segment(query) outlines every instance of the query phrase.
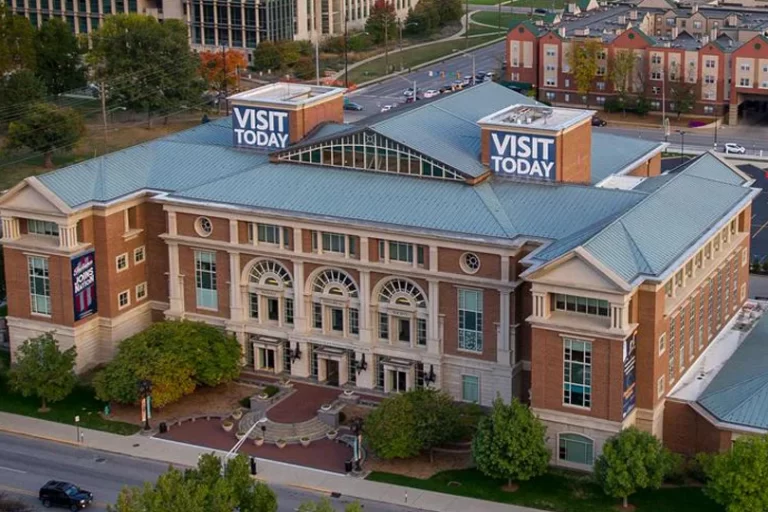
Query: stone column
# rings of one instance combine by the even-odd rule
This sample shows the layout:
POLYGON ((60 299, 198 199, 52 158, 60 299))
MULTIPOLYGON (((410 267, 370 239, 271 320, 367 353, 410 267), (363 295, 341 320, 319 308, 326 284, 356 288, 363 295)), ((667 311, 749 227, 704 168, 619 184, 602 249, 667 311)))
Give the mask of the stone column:
POLYGON ((169 266, 169 308, 168 313, 175 316, 179 316, 183 315, 184 309, 184 304, 182 284, 182 279, 180 275, 179 263, 178 246, 177 242, 168 242, 169 266))
POLYGON ((325 382, 327 379, 327 367, 328 361, 323 358, 318 358, 318 382, 325 382))
POLYGON ((349 378, 349 364, 348 355, 344 355, 339 362, 339 386, 342 386, 348 382, 349 378))
POLYGON ((230 320, 237 322, 242 322, 244 318, 243 316, 242 297, 240 267, 240 257, 239 253, 231 252, 229 253, 230 261, 230 282, 229 286, 230 296, 230 320))
MULTIPOLYGON (((435 280, 429 280, 428 318, 427 325, 427 352, 431 354, 441 354, 441 340, 439 325, 439 281, 435 280)), ((430 258, 430 267, 432 263, 432 258, 430 258)))
POLYGON ((497 363, 507 365, 511 364, 510 351, 510 340, 509 336, 510 330, 510 295, 508 291, 504 290, 499 291, 500 322, 498 331, 497 350, 497 363))
POLYGON ((370 271, 364 270, 360 270, 360 297, 359 320, 360 341, 364 343, 371 343, 372 338, 371 319, 371 309, 370 305, 373 300, 371 296, 370 275, 370 271))
POLYGON ((291 375, 294 376, 304 378, 308 378, 310 374, 310 354, 309 343, 303 342, 292 342, 292 349, 295 350, 299 348, 301 354, 301 358, 291 363, 291 375))
POLYGON ((78 243, 77 238, 77 230, 76 225, 71 225, 59 224, 59 247, 64 248, 72 248, 76 247, 78 243))
POLYGON ((356 383, 357 387, 365 389, 374 389, 375 385, 375 358, 373 354, 369 352, 355 352, 354 358, 359 362, 365 354, 367 368, 363 371, 356 370, 357 373, 356 378, 356 383))
POLYGON ((7 217, 3 216, 2 219, 2 240, 14 240, 19 238, 20 234, 19 219, 15 217, 7 217))
POLYGON ((304 296, 305 279, 303 262, 294 261, 293 266, 293 279, 294 301, 294 329, 298 332, 306 332, 309 324, 307 320, 304 296))

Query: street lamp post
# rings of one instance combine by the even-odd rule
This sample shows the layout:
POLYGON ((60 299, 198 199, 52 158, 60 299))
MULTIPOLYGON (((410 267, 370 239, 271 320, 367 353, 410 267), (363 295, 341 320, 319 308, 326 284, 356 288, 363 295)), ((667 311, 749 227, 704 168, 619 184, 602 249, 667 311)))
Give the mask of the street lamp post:
POLYGON ((144 431, 152 430, 149 421, 151 417, 151 397, 152 385, 151 381, 147 379, 144 379, 138 382, 139 393, 141 398, 142 416, 142 420, 144 423, 144 431))
POLYGON ((720 121, 720 117, 719 116, 715 119, 714 136, 714 142, 713 146, 715 151, 717 150, 718 138, 718 125, 720 121))
POLYGON ((684 137, 686 132, 683 130, 677 130, 677 133, 680 134, 681 138, 681 163, 684 161, 685 157, 685 146, 684 137))
POLYGON ((402 58, 403 50, 402 46, 403 32, 403 27, 418 26, 418 22, 412 22, 405 24, 400 20, 398 20, 399 35, 398 50, 400 61, 399 68, 401 72, 403 69, 403 56, 402 58))
POLYGON ((355 436, 354 451, 354 467, 355 471, 361 471, 362 449, 362 418, 355 418, 352 422, 352 432, 355 436))
POLYGON ((344 70, 345 84, 345 88, 349 88, 348 73, 348 18, 348 13, 345 7, 344 16, 344 70))

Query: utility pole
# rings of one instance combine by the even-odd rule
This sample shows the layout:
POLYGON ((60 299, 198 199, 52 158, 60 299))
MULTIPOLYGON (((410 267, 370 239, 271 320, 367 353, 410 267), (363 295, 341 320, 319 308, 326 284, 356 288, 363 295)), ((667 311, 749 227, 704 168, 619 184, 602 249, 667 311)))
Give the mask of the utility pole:
POLYGON ((348 73, 348 6, 344 8, 344 70, 345 84, 345 88, 349 88, 348 73))
POLYGON ((104 152, 106 153, 107 148, 108 134, 108 124, 107 117, 106 100, 105 85, 103 81, 99 84, 99 90, 101 102, 102 116, 103 121, 104 137, 104 152))
POLYGON ((312 1, 312 10, 313 26, 315 49, 315 63, 316 81, 316 85, 320 86, 320 75, 319 52, 319 35, 317 23, 317 2, 312 1))
POLYGON ((469 44, 469 30, 470 26, 469 15, 469 0, 466 0, 465 5, 465 49, 468 48, 469 44))
POLYGON ((400 64, 399 68, 401 72, 403 69, 402 45, 402 36, 403 30, 402 21, 398 19, 399 36, 398 45, 398 51, 400 59, 400 64))
POLYGON ((385 44, 385 75, 389 74, 388 51, 388 33, 389 17, 387 12, 385 20, 384 30, 385 44))

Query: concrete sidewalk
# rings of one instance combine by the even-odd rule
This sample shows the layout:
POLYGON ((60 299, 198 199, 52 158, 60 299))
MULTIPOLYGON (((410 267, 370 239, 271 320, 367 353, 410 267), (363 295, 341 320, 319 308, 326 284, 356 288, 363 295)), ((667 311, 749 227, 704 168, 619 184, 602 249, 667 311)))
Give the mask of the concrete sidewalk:
MULTIPOLYGON (((460 497, 387 484, 378 483, 312 469, 262 459, 258 459, 259 478, 267 483, 297 487, 327 494, 335 492, 350 497, 418 508, 438 512, 465 512, 469 511, 496 512, 537 512, 535 509, 460 497)), ((163 462, 179 466, 196 466, 199 455, 213 450, 153 438, 142 435, 124 436, 80 428, 83 438, 83 445, 89 448, 163 462)), ((0 430, 11 433, 80 446, 76 439, 76 427, 18 415, 0 412, 0 430)))

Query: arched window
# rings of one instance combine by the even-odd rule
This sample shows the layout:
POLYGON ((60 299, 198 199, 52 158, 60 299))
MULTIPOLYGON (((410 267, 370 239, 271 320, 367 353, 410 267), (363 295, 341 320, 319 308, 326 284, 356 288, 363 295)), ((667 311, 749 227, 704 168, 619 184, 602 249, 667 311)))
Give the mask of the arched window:
POLYGON ((426 346, 427 338, 427 322, 428 314, 426 298, 418 286, 409 280, 398 278, 386 281, 381 287, 378 294, 378 332, 379 339, 394 343, 406 343, 411 346, 426 346))
POLYGON ((291 275, 283 265, 277 261, 264 259, 254 263, 249 273, 248 280, 249 308, 249 317, 263 324, 274 323, 280 326, 285 325, 294 325, 294 293, 291 275))
POLYGON ((343 270, 335 269, 325 269, 315 276, 311 283, 312 305, 312 325, 314 329, 318 329, 327 334, 333 334, 343 336, 357 336, 359 332, 359 309, 360 305, 358 288, 353 279, 343 270))
POLYGON ((594 459, 594 443, 591 439, 581 435, 572 433, 563 433, 559 435, 559 448, 558 459, 567 462, 591 466, 594 459))

